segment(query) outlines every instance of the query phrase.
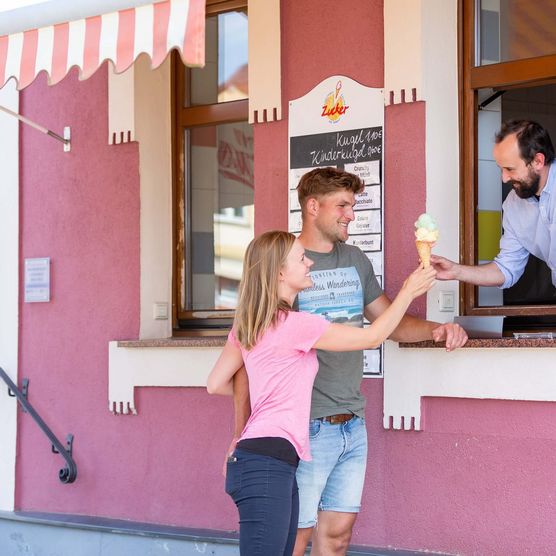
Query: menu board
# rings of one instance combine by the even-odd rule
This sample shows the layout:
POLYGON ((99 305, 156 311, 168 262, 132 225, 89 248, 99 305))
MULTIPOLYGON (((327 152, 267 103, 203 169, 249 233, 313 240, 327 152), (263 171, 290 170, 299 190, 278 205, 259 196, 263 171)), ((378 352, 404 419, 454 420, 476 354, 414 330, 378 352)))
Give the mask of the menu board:
MULTIPOLYGON (((349 237, 346 243, 356 246, 364 252, 371 262, 379 283, 383 286, 383 140, 384 106, 383 90, 364 86, 345 76, 334 76, 324 80, 303 97, 289 102, 289 231, 298 235, 302 226, 301 208, 298 201, 296 187, 302 175, 317 167, 334 167, 358 175, 365 184, 363 192, 356 196, 355 218, 348 227, 349 237)), ((376 349, 364 351, 364 377, 383 377, 383 346, 376 349)), ((335 321, 355 322, 358 315, 351 315, 349 307, 336 307, 325 315, 335 321)), ((348 275, 351 269, 339 269, 338 274, 348 275)), ((350 292, 341 292, 345 299, 350 299, 350 292)), ((322 303, 322 293, 315 302, 322 303)), ((332 291, 328 294, 333 297, 337 294, 332 291)), ((348 284, 350 280, 338 281, 348 284)))

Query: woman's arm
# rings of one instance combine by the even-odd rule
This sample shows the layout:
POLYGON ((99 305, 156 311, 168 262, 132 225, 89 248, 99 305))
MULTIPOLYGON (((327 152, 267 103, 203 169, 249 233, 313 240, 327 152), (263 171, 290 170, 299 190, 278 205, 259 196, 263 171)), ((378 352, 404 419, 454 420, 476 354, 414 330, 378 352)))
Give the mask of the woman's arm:
POLYGON ((312 347, 330 351, 351 351, 376 348, 396 329, 413 299, 429 290, 433 285, 436 273, 432 267, 424 268, 420 265, 408 278, 404 283, 399 293, 389 307, 367 328, 358 328, 345 325, 331 324, 312 347))
POLYGON ((214 394, 233 395, 233 376, 243 364, 243 360, 240 349, 235 346, 229 341, 227 341, 222 352, 214 366, 207 380, 207 390, 209 394, 214 394))

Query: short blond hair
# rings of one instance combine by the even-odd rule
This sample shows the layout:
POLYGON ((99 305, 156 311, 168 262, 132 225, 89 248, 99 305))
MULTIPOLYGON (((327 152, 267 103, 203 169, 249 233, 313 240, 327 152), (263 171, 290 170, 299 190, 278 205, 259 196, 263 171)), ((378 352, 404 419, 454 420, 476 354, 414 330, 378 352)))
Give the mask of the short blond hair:
POLYGON ((331 167, 317 168, 306 173, 301 178, 297 186, 298 198, 303 214, 305 210, 306 201, 310 198, 314 198, 318 199, 329 194, 339 191, 346 190, 357 194, 362 192, 364 188, 364 182, 356 175, 331 167))

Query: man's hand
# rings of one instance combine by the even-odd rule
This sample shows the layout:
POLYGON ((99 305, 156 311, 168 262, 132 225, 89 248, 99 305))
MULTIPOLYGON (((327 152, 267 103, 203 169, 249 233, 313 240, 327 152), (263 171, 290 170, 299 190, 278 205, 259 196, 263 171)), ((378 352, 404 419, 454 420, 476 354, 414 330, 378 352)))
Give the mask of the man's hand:
POLYGON ((441 280, 457 280, 457 269, 459 265, 452 261, 443 257, 435 255, 431 255, 431 264, 437 272, 436 279, 441 280))
POLYGON ((468 338, 467 334, 463 328, 459 324, 453 323, 446 323, 437 327, 432 330, 432 334, 434 342, 440 342, 445 341, 446 349, 448 352, 463 346, 467 342, 468 338))

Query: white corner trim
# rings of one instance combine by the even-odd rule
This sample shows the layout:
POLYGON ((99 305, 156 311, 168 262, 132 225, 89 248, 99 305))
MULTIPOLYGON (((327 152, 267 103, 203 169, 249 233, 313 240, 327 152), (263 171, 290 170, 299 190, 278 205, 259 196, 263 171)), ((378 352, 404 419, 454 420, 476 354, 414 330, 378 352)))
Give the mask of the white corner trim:
POLYGON ((205 387, 208 376, 223 348, 181 347, 118 347, 118 342, 109 342, 109 410, 115 414, 137 414, 137 409, 134 397, 134 388, 139 387, 205 387))
POLYGON ((400 348, 396 342, 386 341, 385 346, 385 358, 388 362, 388 368, 384 378, 384 428, 411 430, 423 430, 425 426, 421 410, 422 397, 440 397, 540 401, 556 401, 556 381, 554 377, 554 362, 556 358, 556 348, 463 348, 450 353, 440 348, 400 348), (533 357, 536 364, 531 365, 533 357))
POLYGON ((136 137, 139 143, 140 211, 140 339, 167 338, 172 336, 172 325, 171 310, 167 320, 154 319, 153 308, 155 303, 167 303, 168 307, 172 308, 172 180, 171 139, 171 110, 170 57, 156 70, 151 70, 149 58, 142 56, 134 64, 134 80, 136 137))
MULTIPOLYGON (((427 0, 422 10, 422 45, 423 73, 422 77, 426 114, 426 211, 436 219, 441 233, 433 252, 459 262, 459 236, 460 184, 458 90, 457 21, 457 0, 427 0)), ((451 322, 454 316, 459 314, 459 283, 454 281, 440 281, 427 293, 427 319, 439 322, 451 322), (454 292, 455 308, 454 312, 439 312, 439 295, 441 290, 454 292)))
MULTIPOLYGON (((0 365, 17 385, 18 379, 18 312, 19 226, 19 129, 18 120, 4 113, 0 113, 0 167, 3 171, 0 186, 0 260, 2 264, 0 275, 0 365)), ((2 380, 0 384, 0 437, 2 445, 0 452, 0 510, 13 512, 14 506, 17 424, 17 400, 8 396, 6 387, 2 380)), ((0 91, 0 104, 16 112, 19 111, 19 94, 16 89, 14 80, 10 80, 0 91)))
POLYGON ((384 97, 386 105, 407 102, 411 102, 424 99, 423 92, 423 33, 422 24, 423 0, 389 0, 384 2, 384 97))
POLYGON ((108 143, 112 145, 130 142, 136 140, 135 125, 135 96, 134 92, 135 82, 135 64, 133 64, 124 72, 120 74, 115 74, 115 69, 113 63, 108 63, 108 126, 109 130, 108 139, 108 143))
POLYGON ((248 61, 249 105, 249 123, 258 123, 276 121, 282 119, 281 79, 280 0, 266 0, 262 3, 258 0, 249 0, 248 5, 249 20, 248 25, 248 61))

